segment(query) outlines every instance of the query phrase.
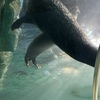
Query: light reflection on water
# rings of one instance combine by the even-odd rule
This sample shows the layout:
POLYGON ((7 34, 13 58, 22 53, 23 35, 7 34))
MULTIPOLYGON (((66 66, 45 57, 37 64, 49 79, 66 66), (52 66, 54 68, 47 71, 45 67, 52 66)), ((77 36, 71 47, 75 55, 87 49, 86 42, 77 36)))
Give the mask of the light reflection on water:
POLYGON ((82 25, 83 30, 86 32, 87 37, 88 37, 89 41, 91 41, 96 47, 99 47, 100 44, 100 34, 99 33, 97 33, 98 31, 95 30, 95 28, 88 29, 90 28, 84 25, 82 25), (94 30, 95 30, 95 31, 94 30))
POLYGON ((61 69, 63 73, 68 74, 73 74, 78 75, 79 71, 79 70, 74 69, 76 68, 69 68, 71 67, 67 68, 66 67, 61 69))

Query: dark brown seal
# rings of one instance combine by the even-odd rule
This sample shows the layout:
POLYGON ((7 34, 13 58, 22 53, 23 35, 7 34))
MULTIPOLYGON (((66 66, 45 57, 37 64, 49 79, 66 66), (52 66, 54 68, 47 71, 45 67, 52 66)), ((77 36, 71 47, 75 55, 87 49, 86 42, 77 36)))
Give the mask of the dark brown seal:
POLYGON ((28 23, 32 23, 38 26, 41 30, 42 31, 50 37, 53 43, 54 43, 59 47, 65 52, 73 58, 79 61, 89 65, 94 66, 97 52, 97 48, 93 45, 82 30, 80 26, 77 22, 73 17, 66 7, 58 0, 39 0, 39 2, 36 0, 29 0, 28 4, 30 5, 27 12, 25 16, 16 21, 12 26, 12 30, 13 29, 20 27, 21 24, 25 22, 28 23))

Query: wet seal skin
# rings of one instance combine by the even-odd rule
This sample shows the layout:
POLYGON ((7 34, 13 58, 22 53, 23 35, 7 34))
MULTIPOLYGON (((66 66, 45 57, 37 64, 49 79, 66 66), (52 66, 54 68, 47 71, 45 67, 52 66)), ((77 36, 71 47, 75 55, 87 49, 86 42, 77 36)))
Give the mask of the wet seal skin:
MULTIPOLYGON (((39 2, 36 0, 29 0, 28 2, 28 6, 26 15, 15 21, 12 26, 12 30, 13 30, 20 27, 22 23, 31 23, 37 25, 37 26, 42 32, 46 34, 50 37, 52 42, 55 44, 62 50, 70 56, 76 60, 89 65, 92 66, 94 66, 97 53, 97 49, 90 41, 84 32, 81 28, 77 21, 76 21, 72 15, 64 5, 58 0, 39 0, 39 2)), ((28 59, 27 60, 28 62, 28 59)))

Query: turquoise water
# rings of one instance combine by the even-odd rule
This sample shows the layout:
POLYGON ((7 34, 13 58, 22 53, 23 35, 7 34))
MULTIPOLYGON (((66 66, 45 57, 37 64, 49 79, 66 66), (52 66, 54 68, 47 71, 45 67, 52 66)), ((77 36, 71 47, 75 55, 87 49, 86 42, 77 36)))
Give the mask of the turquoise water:
MULTIPOLYGON (((0 100, 92 100, 92 88, 93 80, 94 68, 76 61, 64 53, 57 47, 52 47, 52 49, 49 49, 41 54, 37 59, 38 64, 42 67, 41 69, 37 69, 31 62, 31 64, 29 68, 27 68, 24 62, 24 58, 26 50, 31 41, 42 32, 35 27, 31 26, 22 26, 22 30, 19 39, 19 43, 17 49, 14 53, 11 62, 10 67, 9 65, 8 70, 5 75, 2 83, 3 85, 2 90, 0 90, 0 100)), ((80 2, 78 2, 78 4, 80 8, 80 12, 78 21, 79 21, 83 28, 86 32, 88 36, 94 44, 98 46, 100 42, 100 36, 99 32, 100 26, 99 22, 100 18, 99 19, 100 9, 99 11, 100 5, 100 1, 98 0, 80 0, 80 2)), ((100 98, 100 92, 99 94, 99 100, 100 98)), ((99 89, 100 91, 100 86, 99 89)))
MULTIPOLYGON (((4 78, 3 84, 3 88, 0 92, 0 100, 91 100, 92 98, 92 88, 93 78, 94 68, 93 68, 89 66, 78 62, 74 60, 67 55, 58 50, 62 55, 57 55, 54 53, 52 52, 51 54, 51 49, 50 49, 42 53, 37 59, 37 61, 42 67, 41 69, 37 69, 34 65, 30 64, 32 65, 28 68, 26 66, 24 62, 24 56, 28 45, 31 41, 34 38, 41 32, 35 28, 33 30, 33 28, 29 30, 27 30, 23 29, 20 35, 19 43, 17 49, 14 53, 12 60, 12 61, 4 78)), ((60 48, 54 47, 52 49, 58 49, 60 48)))

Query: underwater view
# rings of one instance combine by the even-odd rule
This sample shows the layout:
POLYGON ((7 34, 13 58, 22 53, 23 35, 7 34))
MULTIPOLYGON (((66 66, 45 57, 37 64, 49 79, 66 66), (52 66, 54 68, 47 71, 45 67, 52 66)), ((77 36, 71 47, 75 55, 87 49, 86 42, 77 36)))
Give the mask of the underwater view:
MULTIPOLYGON (((100 0, 0 0, 0 100, 92 100, 93 96, 92 94, 93 84, 93 80, 95 61, 100 42, 100 0)), ((93 100, 100 100, 100 87, 99 85, 98 92, 98 99, 93 100)), ((100 84, 99 80, 98 85, 100 84)))

